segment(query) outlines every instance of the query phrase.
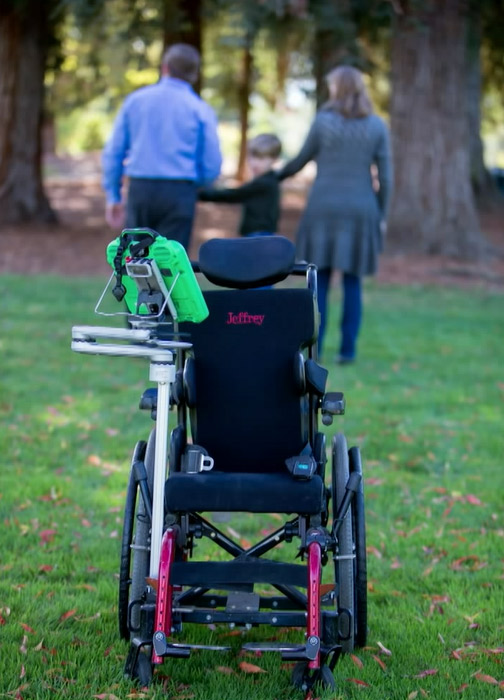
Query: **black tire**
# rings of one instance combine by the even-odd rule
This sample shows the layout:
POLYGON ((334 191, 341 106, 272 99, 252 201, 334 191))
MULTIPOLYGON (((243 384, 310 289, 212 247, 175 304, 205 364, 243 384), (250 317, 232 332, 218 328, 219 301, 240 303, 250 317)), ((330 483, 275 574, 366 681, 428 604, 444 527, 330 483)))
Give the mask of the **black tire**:
POLYGON ((320 685, 321 688, 335 690, 336 686, 333 674, 329 666, 323 664, 320 669, 311 670, 308 666, 308 662, 302 661, 296 664, 292 672, 291 681, 295 688, 306 693, 312 689, 316 685, 320 685))
MULTIPOLYGON (((352 512, 352 521, 353 537, 355 545, 354 575, 355 585, 354 595, 355 609, 355 646, 364 647, 367 642, 367 566, 366 543, 365 510, 363 484, 361 479, 361 486, 354 498, 352 512)), ((350 472, 358 472, 362 475, 360 452, 357 447, 352 447, 349 452, 350 472)))
MULTIPOLYGON (((120 638, 129 640, 130 636, 128 622, 128 616, 129 594, 131 582, 130 574, 131 564, 131 546, 133 538, 136 504, 138 487, 131 468, 127 490, 123 522, 120 565, 119 574, 118 619, 120 638)), ((146 446, 146 441, 141 441, 136 444, 133 454, 132 464, 136 461, 144 458, 146 446)))
POLYGON ((137 680, 141 687, 145 687, 151 685, 153 674, 153 666, 149 656, 145 653, 140 652, 137 657, 137 661, 133 670, 132 679, 137 680))
MULTIPOLYGON (((131 601, 139 601, 144 594, 147 576, 149 572, 150 554, 150 542, 151 526, 140 489, 131 472, 127 493, 122 542, 119 593, 119 626, 121 638, 129 639, 139 627, 140 621, 140 605, 135 605, 130 608, 131 601)), ((143 459, 145 466, 149 491, 152 495, 154 468, 155 442, 155 429, 153 429, 147 443, 143 442, 138 444, 135 450, 132 463, 138 458, 143 459), (137 456, 137 449, 139 445, 143 445, 143 450, 137 456)))
MULTIPOLYGON (((354 547, 352 527, 353 509, 351 504, 339 531, 338 542, 338 550, 335 556, 334 563, 335 578, 337 586, 337 603, 339 615, 339 621, 340 641, 343 652, 348 653, 353 650, 355 642, 355 626, 354 622, 355 606, 354 593, 355 589, 354 568, 354 547)), ((345 489, 349 476, 349 459, 346 438, 341 432, 333 437, 332 450, 332 499, 333 521, 336 517, 339 506, 345 494, 345 489)))

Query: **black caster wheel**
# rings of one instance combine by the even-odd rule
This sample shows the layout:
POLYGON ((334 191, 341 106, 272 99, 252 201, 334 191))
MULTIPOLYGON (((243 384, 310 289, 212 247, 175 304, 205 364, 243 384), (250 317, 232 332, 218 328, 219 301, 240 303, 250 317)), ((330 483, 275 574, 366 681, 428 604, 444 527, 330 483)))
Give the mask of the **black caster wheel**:
POLYGON ((145 687, 151 685, 153 674, 153 667, 149 657, 145 653, 139 652, 136 662, 132 671, 132 679, 138 681, 141 687, 145 687))
POLYGON ((302 661, 296 664, 292 673, 291 680, 294 687, 306 693, 310 691, 315 685, 320 684, 322 688, 335 690, 336 686, 333 674, 329 666, 324 664, 318 669, 310 669, 307 662, 302 661))

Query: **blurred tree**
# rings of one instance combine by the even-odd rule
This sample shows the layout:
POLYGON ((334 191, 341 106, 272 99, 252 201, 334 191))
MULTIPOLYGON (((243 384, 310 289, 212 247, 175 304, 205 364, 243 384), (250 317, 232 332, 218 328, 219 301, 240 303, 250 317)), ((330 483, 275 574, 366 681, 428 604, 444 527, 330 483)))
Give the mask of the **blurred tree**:
POLYGON ((472 258, 482 253, 485 244, 480 231, 471 184, 466 103, 467 93, 467 3, 462 0, 396 0, 397 13, 394 19, 392 43, 392 80, 391 125, 395 170, 395 189, 389 228, 390 239, 401 247, 428 253, 437 253, 472 258))
POLYGON ((41 165, 41 148, 43 105, 43 80, 49 47, 52 37, 53 25, 58 20, 53 14, 57 9, 57 3, 50 0, 30 3, 12 0, 6 0, 0 6, 0 92, 2 108, 0 112, 0 223, 9 223, 32 219, 53 222, 55 218, 42 186, 41 165))
MULTIPOLYGON (((0 92, 2 107, 0 114, 0 223, 14 223, 31 220, 54 222, 56 218, 43 189, 41 167, 42 145, 42 131, 44 108, 44 73, 51 62, 57 63, 59 59, 59 42, 58 31, 69 8, 70 0, 66 3, 60 0, 3 0, 0 6, 0 92)), ((79 13, 83 21, 95 15, 99 10, 101 0, 88 1, 81 4, 74 0, 73 10, 79 13)))

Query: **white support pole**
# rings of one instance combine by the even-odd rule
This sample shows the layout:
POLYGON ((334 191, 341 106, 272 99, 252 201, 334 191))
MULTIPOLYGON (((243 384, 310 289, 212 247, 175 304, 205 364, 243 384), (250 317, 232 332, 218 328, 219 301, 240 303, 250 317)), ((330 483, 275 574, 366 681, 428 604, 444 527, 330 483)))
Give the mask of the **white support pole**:
POLYGON ((166 476, 168 424, 170 391, 170 386, 175 378, 175 365, 166 359, 166 355, 161 355, 158 359, 153 355, 150 366, 150 380, 158 382, 155 455, 153 489, 152 520, 150 566, 149 574, 151 578, 157 578, 161 549, 164 520, 164 492, 166 476))

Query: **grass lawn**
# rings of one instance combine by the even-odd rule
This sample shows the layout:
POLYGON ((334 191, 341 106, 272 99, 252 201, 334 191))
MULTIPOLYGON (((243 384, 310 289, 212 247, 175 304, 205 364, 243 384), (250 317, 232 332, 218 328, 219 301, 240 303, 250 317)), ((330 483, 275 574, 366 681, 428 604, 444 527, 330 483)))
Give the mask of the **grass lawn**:
MULTIPOLYGON (((359 360, 354 366, 339 368, 329 361, 336 354, 339 299, 334 291, 326 356, 331 390, 345 390, 348 411, 326 433, 341 431, 362 450, 365 480, 369 581, 369 646, 340 661, 335 670, 337 691, 317 694, 324 699, 412 700, 416 698, 490 700, 504 697, 504 480, 503 457, 504 371, 504 296, 486 291, 367 285, 365 293, 365 314, 359 360)), ((70 352, 71 325, 103 323, 92 312, 104 282, 100 279, 0 277, 0 295, 4 301, 0 322, 0 447, 2 458, 0 509, 3 529, 0 544, 0 697, 48 699, 53 698, 160 698, 208 700, 288 700, 303 696, 290 685, 290 671, 275 655, 237 656, 245 635, 230 635, 228 628, 186 630, 193 641, 233 644, 233 654, 199 653, 187 661, 166 661, 152 687, 140 690, 121 676, 127 646, 117 635, 116 591, 123 504, 131 451, 136 440, 147 437, 152 424, 147 413, 137 411, 138 398, 148 383, 148 365, 141 360, 81 356, 70 352), (245 660, 264 671, 249 673, 239 664, 245 660)), ((257 531, 258 519, 246 514, 225 525, 247 540, 257 531)), ((246 635, 254 641, 270 637, 274 632, 264 629, 246 635)))

